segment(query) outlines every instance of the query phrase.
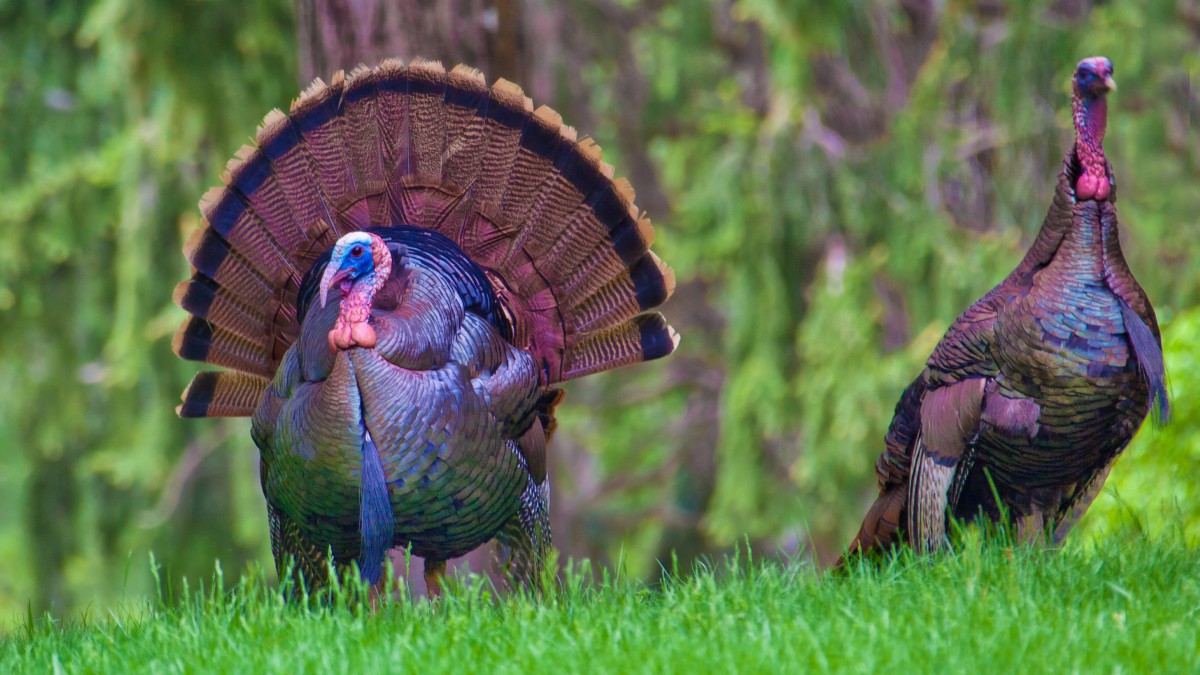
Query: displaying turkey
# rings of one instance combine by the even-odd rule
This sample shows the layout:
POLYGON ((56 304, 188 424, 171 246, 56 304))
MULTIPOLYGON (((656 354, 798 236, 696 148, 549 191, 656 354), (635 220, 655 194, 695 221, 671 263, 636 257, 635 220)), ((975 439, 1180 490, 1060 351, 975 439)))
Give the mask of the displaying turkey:
POLYGON ((1074 147, 1065 158, 1053 202, 1034 244, 1014 271, 955 321, 928 359, 925 369, 901 396, 875 469, 881 492, 849 547, 850 554, 906 542, 922 552, 939 548, 945 540, 948 518, 1000 520, 1005 512, 1023 541, 1037 540, 1044 534, 1059 543, 1096 497, 1112 465, 1143 422, 1153 403, 1160 421, 1165 422, 1169 412, 1160 335, 1153 308, 1127 266, 1119 244, 1113 173, 1101 147, 1107 119, 1106 93, 1115 88, 1111 61, 1100 56, 1081 60, 1073 76, 1074 147))
POLYGON ((195 274, 176 289, 175 301, 191 314, 174 337, 178 356, 231 369, 196 374, 177 411, 183 417, 252 416, 275 562, 282 575, 291 559, 310 587, 328 578, 327 551, 340 571, 355 562, 366 581, 380 582, 386 550, 404 546, 425 560, 425 576, 436 593, 445 562, 495 538, 510 551, 509 568, 522 580, 536 573, 550 541, 546 445, 554 429, 559 382, 672 353, 679 338, 658 313, 645 313, 670 298, 674 275, 650 249, 654 229, 634 205, 633 189, 602 161, 599 149, 503 79, 489 88, 478 71, 417 60, 407 66, 395 60, 312 84, 285 113, 268 113, 252 147, 243 147, 200 205, 208 225, 184 247, 195 274))

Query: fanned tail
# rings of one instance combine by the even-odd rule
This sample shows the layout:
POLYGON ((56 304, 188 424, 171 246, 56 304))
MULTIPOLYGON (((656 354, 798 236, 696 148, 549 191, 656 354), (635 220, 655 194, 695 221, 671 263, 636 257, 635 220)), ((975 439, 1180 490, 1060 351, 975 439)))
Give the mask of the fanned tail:
POLYGON ((461 65, 447 72, 438 62, 386 60, 374 69, 360 66, 347 75, 337 72, 328 84, 316 79, 292 105, 289 115, 273 110, 262 122, 253 147, 243 147, 229 163, 221 182, 200 201, 208 225, 184 247, 195 274, 175 290, 175 301, 191 314, 175 336, 174 349, 180 357, 230 368, 233 372, 199 374, 178 409, 183 416, 248 415, 299 331, 296 300, 302 280, 319 256, 347 231, 404 224, 432 230, 446 236, 485 272, 513 328, 514 344, 536 355, 547 385, 671 353, 679 337, 655 309, 674 292, 674 273, 651 250, 653 227, 635 205, 632 186, 614 176, 594 141, 582 139, 551 108, 536 108, 517 86, 501 79, 488 88, 482 73, 461 65))

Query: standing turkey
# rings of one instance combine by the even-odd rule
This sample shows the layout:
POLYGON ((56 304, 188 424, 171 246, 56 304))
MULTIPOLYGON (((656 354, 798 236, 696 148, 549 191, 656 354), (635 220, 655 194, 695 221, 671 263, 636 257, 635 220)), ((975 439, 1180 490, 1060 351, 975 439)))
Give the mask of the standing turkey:
POLYGON ((258 130, 256 147, 242 147, 200 206, 208 225, 184 247, 195 274, 176 289, 175 301, 191 314, 174 337, 178 356, 231 369, 199 373, 182 395, 181 417, 252 416, 276 566, 282 574, 291 560, 310 586, 328 578, 328 551, 339 571, 356 562, 364 580, 380 582, 386 550, 404 546, 423 559, 430 590, 436 594, 445 563, 495 538, 509 550, 508 568, 521 580, 535 575, 550 542, 546 450, 563 381, 672 353, 679 337, 653 309, 673 294, 674 274, 650 249, 654 230, 634 205, 633 188, 613 175, 594 142, 582 140, 548 107, 535 110, 519 88, 501 79, 489 88, 479 71, 417 60, 406 67, 396 60, 313 83, 293 104, 289 115, 273 110, 258 130))
POLYGON ((939 548, 945 540, 949 515, 964 520, 982 517, 998 523, 1007 513, 1020 540, 1033 541, 1048 533, 1054 543, 1060 542, 1098 493, 1116 457, 1124 450, 1154 404, 1160 421, 1165 422, 1169 412, 1159 328, 1151 304, 1127 266, 1119 244, 1113 173, 1101 147, 1107 118, 1106 94, 1115 87, 1110 60, 1100 56, 1081 60, 1073 76, 1074 147, 1065 158, 1052 205, 1033 246, 1013 272, 956 320, 928 359, 925 369, 902 394, 875 469, 881 492, 849 548, 851 554, 906 543, 923 552, 939 548))

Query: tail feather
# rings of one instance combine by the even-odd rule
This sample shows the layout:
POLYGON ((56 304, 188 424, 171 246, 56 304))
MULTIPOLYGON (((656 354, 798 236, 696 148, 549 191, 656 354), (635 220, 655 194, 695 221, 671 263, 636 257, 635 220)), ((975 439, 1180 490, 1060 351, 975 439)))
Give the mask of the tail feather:
POLYGON ((610 280, 594 291, 589 291, 582 301, 567 307, 567 312, 576 318, 578 330, 585 331, 608 327, 631 318, 644 311, 662 304, 673 292, 675 284, 674 272, 653 253, 649 252, 629 269, 623 269, 610 280))
MULTIPOLYGON (((598 163, 571 143, 560 143, 553 160, 553 170, 548 175, 530 206, 528 214, 521 226, 521 236, 513 242, 510 252, 524 251, 543 268, 556 269, 548 255, 568 234, 575 214, 581 207, 583 200, 599 178, 598 163)), ((597 227, 594 232, 602 238, 603 228, 597 227)))
POLYGON ((292 119, 280 111, 275 110, 267 115, 259 129, 256 144, 269 163, 271 170, 282 189, 296 222, 308 230, 315 223, 321 222, 333 224, 335 220, 334 211, 330 209, 314 172, 315 166, 301 141, 301 136, 292 119))
MULTIPOLYGON (((327 86, 318 78, 292 103, 290 117, 303 142, 298 146, 307 156, 320 189, 320 193, 327 207, 337 212, 360 196, 359 187, 355 183, 351 169, 342 130, 344 122, 341 112, 342 94, 345 80, 343 71, 338 71, 327 86)), ((330 222, 338 223, 335 217, 330 222)), ((338 234, 345 234, 340 228, 338 234)))
MULTIPOLYGON (((543 105, 532 112, 532 116, 528 118, 522 132, 515 159, 497 208, 511 223, 525 223, 543 187, 555 172, 553 159, 557 154, 561 137, 562 123, 561 116, 543 105)), ((533 233, 523 229, 519 239, 514 241, 510 251, 515 255, 521 249, 522 239, 528 239, 533 233)))
POLYGON ((244 373, 207 371, 198 373, 182 394, 182 403, 176 409, 179 416, 186 418, 213 417, 240 417, 252 415, 258 404, 259 400, 269 383, 266 379, 244 373))
POLYGON ((382 151, 384 141, 377 114, 378 103, 377 72, 360 65, 348 77, 344 89, 342 106, 343 124, 343 137, 353 177, 359 192, 359 199, 346 215, 351 217, 354 221, 368 223, 372 226, 386 225, 391 218, 386 193, 387 183, 382 151))
POLYGON ((236 189, 209 190, 200 202, 201 212, 214 231, 250 263, 250 267, 272 287, 284 282, 288 276, 297 273, 288 254, 276 240, 271 231, 247 206, 236 189))
POLYGON ((634 319, 604 330, 587 333, 570 351, 570 359, 565 368, 564 379, 575 378, 629 364, 661 358, 673 352, 679 341, 679 336, 660 313, 641 314, 634 319))
POLYGON ((447 76, 448 84, 445 94, 445 132, 446 142, 442 155, 442 170, 443 184, 453 193, 465 193, 472 188, 481 168, 481 161, 489 139, 491 127, 487 122, 487 112, 489 104, 488 90, 483 74, 475 69, 460 65, 455 67, 447 76))
POLYGON ((484 76, 477 70, 463 66, 456 66, 448 76, 448 84, 445 95, 447 144, 443 152, 443 189, 453 197, 445 202, 448 208, 434 214, 427 213, 428 222, 440 232, 455 241, 462 241, 473 213, 478 210, 483 195, 476 184, 481 175, 487 150, 490 146, 492 133, 496 125, 489 123, 488 116, 491 100, 484 76))
POLYGON ((208 363, 263 377, 273 377, 276 365, 268 358, 269 345, 245 339, 197 317, 193 317, 182 325, 175 335, 172 346, 176 354, 183 359, 208 363))
MULTIPOLYGON (((282 262, 285 268, 289 262, 288 253, 303 245, 306 238, 305 227, 296 220, 282 187, 271 172, 271 165, 262 154, 256 153, 244 161, 231 161, 220 179, 244 207, 256 216, 260 225, 266 227, 274 249, 283 253, 284 257, 282 262)), ((242 147, 239 155, 250 147, 242 147)))
POLYGON ((624 263, 631 264, 645 253, 653 241, 653 231, 647 219, 639 218, 637 210, 632 201, 626 201, 632 193, 631 187, 627 193, 620 189, 620 181, 601 186, 594 190, 585 203, 592 207, 595 217, 606 226, 612 248, 624 263))
POLYGON ((184 253, 196 271, 200 272, 215 280, 220 280, 220 284, 248 304, 255 305, 265 304, 273 300, 273 289, 271 283, 262 277, 253 265, 234 252, 229 243, 212 229, 208 228, 195 233, 184 246, 184 253))
POLYGON ((269 333, 272 327, 272 317, 268 317, 258 310, 242 305, 237 298, 204 274, 198 272, 190 280, 182 282, 176 287, 173 297, 175 303, 195 316, 224 327, 231 332, 248 340, 256 340, 269 333))
MULTIPOLYGON (((408 173, 417 178, 421 185, 437 186, 441 184, 443 152, 446 145, 446 128, 444 99, 446 91, 446 71, 439 61, 413 60, 408 69, 410 81, 410 161, 408 173)), ((414 224, 425 221, 413 219, 414 224)))
MULTIPOLYGON (((488 245, 499 243, 491 236, 503 230, 505 247, 516 229, 500 208, 504 193, 516 165, 522 136, 533 111, 532 102, 517 85, 502 79, 490 87, 485 116, 490 131, 487 144, 482 153, 480 170, 470 188, 478 207, 478 213, 489 227, 484 231, 476 231, 469 221, 464 224, 461 237, 455 240, 470 248, 478 238, 483 238, 488 245)), ((489 253, 489 264, 499 266, 498 249, 489 253)))
POLYGON ((265 156, 249 146, 243 146, 229 163, 221 178, 223 182, 242 204, 256 215, 261 224, 266 226, 275 248, 285 254, 302 246, 306 238, 305 227, 296 220, 282 187, 277 181, 265 156))
POLYGON ((343 139, 353 181, 360 193, 369 196, 371 213, 370 222, 376 225, 384 224, 386 220, 380 207, 387 203, 381 197, 385 187, 385 173, 381 148, 384 144, 377 117, 377 104, 376 71, 360 65, 350 73, 344 86, 341 108, 343 139))
MULTIPOLYGON (((589 155, 580 152, 575 142, 575 130, 562 124, 562 119, 549 108, 543 106, 533 111, 536 118, 551 120, 546 129, 557 129, 557 143, 540 138, 540 132, 528 133, 522 140, 522 147, 531 150, 545 141, 547 148, 553 147, 553 151, 542 158, 541 170, 546 172, 522 218, 514 215, 504 208, 504 214, 520 224, 521 232, 512 244, 511 252, 523 251, 536 260, 552 244, 563 225, 588 194, 589 187, 600 179, 599 168, 589 155)), ((526 126, 527 132, 535 126, 526 126)), ((508 197, 515 197, 510 190, 508 197)))
MULTIPOLYGON (((176 290, 175 301, 193 315, 180 329, 173 344, 180 356, 234 369, 248 380, 230 379, 221 391, 251 392, 249 384, 271 376, 299 329, 295 303, 302 277, 343 232, 374 226, 413 225, 445 234, 485 271, 511 320, 516 346, 530 350, 543 366, 547 384, 671 353, 679 338, 658 313, 643 313, 667 301, 674 289, 674 273, 650 251, 654 227, 638 211, 632 186, 614 175, 595 142, 578 136, 550 107, 535 107, 518 86, 500 79, 489 88, 479 71, 460 66, 448 71, 438 62, 386 60, 374 69, 361 67, 308 87, 285 114, 275 109, 264 118, 253 148, 242 148, 230 162, 219 187, 205 196, 200 207, 209 225, 184 247, 196 273, 176 290)), ((222 405, 181 407, 181 414, 223 414, 251 407, 218 397, 222 405)), ((196 397, 222 380, 197 378, 196 397)))
POLYGON ((389 206, 389 218, 399 214, 400 195, 402 188, 395 176, 410 174, 409 168, 411 137, 411 127, 409 111, 411 104, 409 91, 411 82, 407 74, 407 68, 397 59, 384 60, 375 71, 375 92, 374 104, 377 126, 379 130, 381 170, 386 182, 385 191, 386 202, 389 206))

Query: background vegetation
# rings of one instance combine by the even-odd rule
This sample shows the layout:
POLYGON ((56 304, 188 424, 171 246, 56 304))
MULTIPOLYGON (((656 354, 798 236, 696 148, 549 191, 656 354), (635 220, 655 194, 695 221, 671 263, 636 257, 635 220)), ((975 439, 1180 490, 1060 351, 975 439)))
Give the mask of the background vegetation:
MULTIPOLYGON (((519 82, 601 143, 658 224, 658 250, 677 270, 681 287, 665 311, 684 336, 680 352, 661 363, 572 384, 553 452, 555 541, 566 556, 622 565, 634 577, 653 577, 674 550, 684 562, 740 543, 828 561, 843 546, 874 491, 872 467, 895 401, 953 317, 1012 269, 1041 223, 1070 133, 1068 78, 1077 59, 1097 53, 1113 58, 1118 82, 1106 146, 1117 170, 1125 252, 1163 322, 1175 417, 1168 430, 1142 432, 1073 540, 1120 537, 1167 522, 1193 541, 1200 532, 1200 227, 1200 133, 1200 2, 855 0, 844 4, 805 0, 458 0, 446 3, 396 3, 381 40, 391 53, 466 61, 519 82)), ((72 612, 152 591, 145 553, 154 550, 168 578, 205 577, 218 557, 231 573, 270 560, 255 450, 243 421, 178 421, 172 408, 194 367, 172 357, 169 340, 183 313, 170 302, 172 286, 188 274, 180 243, 201 221, 194 204, 269 108, 286 106, 305 77, 352 64, 319 47, 330 14, 352 12, 340 2, 193 0, 167 3, 0 0, 0 398, 0 622, 30 608, 72 612)))

